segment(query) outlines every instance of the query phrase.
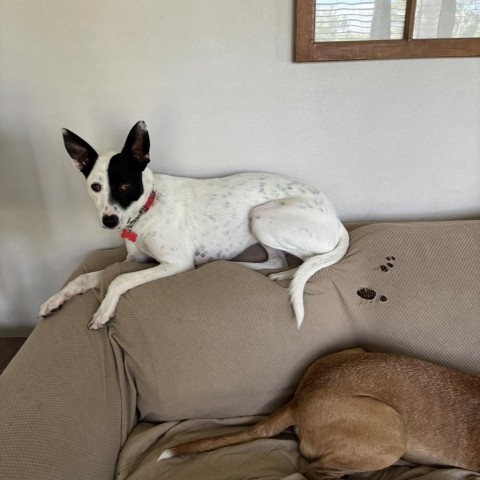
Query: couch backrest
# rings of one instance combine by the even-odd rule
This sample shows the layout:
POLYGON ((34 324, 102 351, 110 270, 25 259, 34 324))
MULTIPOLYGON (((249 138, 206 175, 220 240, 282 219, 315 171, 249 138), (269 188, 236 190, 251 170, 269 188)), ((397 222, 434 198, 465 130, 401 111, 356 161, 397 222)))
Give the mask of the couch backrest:
MULTIPOLYGON (((318 357, 348 347, 361 346, 371 350, 407 353, 471 372, 480 373, 480 221, 365 225, 352 231, 350 250, 342 261, 316 274, 307 285, 305 293, 306 317, 301 329, 297 330, 285 284, 275 283, 262 274, 230 262, 215 262, 187 273, 145 284, 128 292, 119 302, 116 317, 109 327, 110 338, 124 349, 127 373, 135 379, 140 417, 145 420, 159 421, 206 417, 227 417, 269 413, 288 400, 305 368, 318 357)), ((105 275, 105 286, 120 273, 146 266, 118 262, 108 268, 105 275)))

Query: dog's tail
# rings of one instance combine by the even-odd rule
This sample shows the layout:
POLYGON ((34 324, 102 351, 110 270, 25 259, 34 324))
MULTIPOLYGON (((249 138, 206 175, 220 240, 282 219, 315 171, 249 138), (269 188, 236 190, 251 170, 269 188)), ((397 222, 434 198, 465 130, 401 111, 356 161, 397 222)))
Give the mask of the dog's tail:
POLYGON ((297 327, 300 328, 304 318, 304 307, 303 296, 305 286, 310 277, 320 270, 336 263, 346 254, 349 244, 349 234, 343 225, 341 225, 342 229, 340 237, 336 247, 332 251, 322 254, 316 255, 305 260, 297 269, 290 284, 289 289, 291 301, 297 322, 297 327))
POLYGON ((271 437, 280 433, 286 428, 294 424, 292 410, 289 403, 287 405, 276 411, 272 415, 249 428, 232 434, 221 435, 216 437, 211 437, 184 443, 170 449, 164 451, 157 460, 158 461, 182 455, 204 452, 216 449, 223 447, 237 445, 258 439, 271 437))

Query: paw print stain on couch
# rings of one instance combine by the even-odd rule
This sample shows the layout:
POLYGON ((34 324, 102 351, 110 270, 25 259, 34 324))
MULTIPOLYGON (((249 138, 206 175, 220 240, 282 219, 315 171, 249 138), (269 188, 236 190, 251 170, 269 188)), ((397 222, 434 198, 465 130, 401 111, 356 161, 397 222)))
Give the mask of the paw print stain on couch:
POLYGON ((380 269, 384 272, 388 272, 390 267, 390 269, 394 267, 394 263, 396 259, 394 256, 387 256, 386 259, 387 260, 386 264, 382 264, 380 267, 380 269))
MULTIPOLYGON (((372 300, 377 296, 377 292, 376 291, 369 288, 362 288, 358 290, 357 291, 357 295, 358 295, 362 298, 368 300, 372 300)), ((382 302, 385 302, 389 299, 384 295, 380 295, 378 299, 382 302)))
MULTIPOLYGON (((371 288, 363 287, 357 290, 357 295, 366 300, 373 301, 377 296, 377 292, 371 288)), ((394 267, 394 263, 397 257, 394 256, 387 256, 385 264, 380 265, 381 272, 387 272, 394 267)), ((381 302, 385 302, 389 299, 384 295, 379 295, 378 298, 381 302)))

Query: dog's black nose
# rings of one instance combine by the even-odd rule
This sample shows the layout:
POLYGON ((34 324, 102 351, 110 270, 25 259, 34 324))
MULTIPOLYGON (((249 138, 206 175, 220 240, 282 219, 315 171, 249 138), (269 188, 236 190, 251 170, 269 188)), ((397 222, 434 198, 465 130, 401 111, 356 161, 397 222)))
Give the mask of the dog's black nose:
POLYGON ((118 226, 119 222, 119 220, 118 216, 114 215, 104 215, 102 219, 102 222, 105 227, 108 228, 112 229, 118 226))

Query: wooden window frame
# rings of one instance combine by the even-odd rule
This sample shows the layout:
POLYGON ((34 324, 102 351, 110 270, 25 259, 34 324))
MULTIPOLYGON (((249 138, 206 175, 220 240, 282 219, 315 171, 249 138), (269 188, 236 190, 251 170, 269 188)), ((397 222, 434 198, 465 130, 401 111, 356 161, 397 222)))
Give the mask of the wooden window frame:
POLYGON ((407 0, 406 5, 405 25, 403 39, 399 40, 345 41, 315 42, 315 0, 296 0, 295 62, 302 62, 361 60, 384 59, 421 58, 446 57, 465 57, 480 56, 480 38, 442 39, 413 39, 413 32, 415 16, 416 0, 407 0))

